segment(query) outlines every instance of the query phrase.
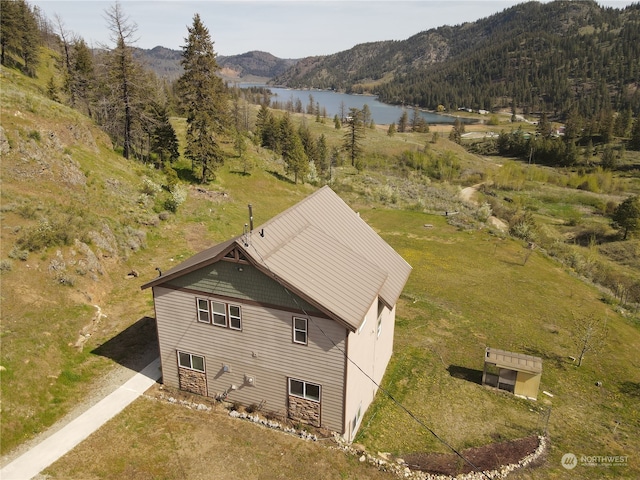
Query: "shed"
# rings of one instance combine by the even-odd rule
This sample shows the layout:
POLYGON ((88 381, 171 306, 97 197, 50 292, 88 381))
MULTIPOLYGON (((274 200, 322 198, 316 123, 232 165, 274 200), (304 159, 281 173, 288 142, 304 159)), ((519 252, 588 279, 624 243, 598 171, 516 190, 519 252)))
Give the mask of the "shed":
POLYGON ((506 351, 487 347, 485 353, 482 384, 487 385, 508 391, 518 396, 529 399, 536 400, 541 377, 542 367, 542 359, 534 356, 506 351))

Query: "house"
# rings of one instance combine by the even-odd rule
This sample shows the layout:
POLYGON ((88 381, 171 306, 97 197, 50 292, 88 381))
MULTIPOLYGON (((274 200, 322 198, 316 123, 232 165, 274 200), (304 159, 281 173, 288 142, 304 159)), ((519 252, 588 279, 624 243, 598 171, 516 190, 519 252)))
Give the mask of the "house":
POLYGON ((396 304, 412 268, 329 187, 323 187, 300 202, 255 229, 247 228, 244 234, 202 251, 142 286, 153 291, 164 384, 205 396, 257 406, 291 419, 338 432, 349 441, 353 439, 364 413, 373 400, 392 353, 396 304))
POLYGON ((533 400, 537 399, 537 395, 541 378, 542 366, 542 359, 538 357, 495 349, 487 347, 485 351, 485 356, 482 383, 484 385, 488 385, 511 392, 517 396, 533 400))

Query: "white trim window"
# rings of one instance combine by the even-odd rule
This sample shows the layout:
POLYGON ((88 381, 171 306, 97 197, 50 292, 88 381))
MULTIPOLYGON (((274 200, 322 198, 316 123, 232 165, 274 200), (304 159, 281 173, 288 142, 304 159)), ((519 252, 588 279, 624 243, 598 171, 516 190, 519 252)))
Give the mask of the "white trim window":
POLYGON ((213 324, 219 326, 223 327, 227 327, 227 307, 225 303, 215 301, 211 300, 211 308, 213 316, 213 324))
POLYGON ((229 329, 242 330, 241 309, 240 305, 233 305, 229 304, 228 307, 229 329))
POLYGON ((185 352, 177 351, 178 359, 179 368, 180 367, 200 372, 205 372, 205 360, 203 356, 196 355, 185 352))
POLYGON ((293 317, 292 325, 293 335, 293 342, 299 344, 307 345, 308 341, 308 318, 293 317))
POLYGON ((197 316, 198 322, 205 323, 211 323, 211 319, 209 307, 209 301, 206 299, 198 298, 196 299, 197 307, 197 316))
POLYGON ((321 394, 321 386, 319 385, 303 381, 291 378, 289 378, 289 394, 297 397, 302 398, 316 402, 320 402, 321 394))

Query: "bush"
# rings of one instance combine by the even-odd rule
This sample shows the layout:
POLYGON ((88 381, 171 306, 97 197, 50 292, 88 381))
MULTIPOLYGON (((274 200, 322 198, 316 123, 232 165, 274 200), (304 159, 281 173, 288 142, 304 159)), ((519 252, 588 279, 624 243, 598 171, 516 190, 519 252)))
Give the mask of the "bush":
POLYGON ((30 251, 37 251, 45 249, 52 246, 65 245, 70 245, 73 239, 68 223, 59 222, 51 222, 47 219, 41 219, 37 226, 24 230, 17 240, 17 245, 30 251))
POLYGON ((42 140, 41 139, 41 136, 39 131, 33 130, 28 133, 28 138, 38 141, 42 140))
POLYGON ((7 259, 0 261, 0 272, 8 272, 12 270, 12 264, 11 260, 5 260, 7 259))
POLYGON ((10 258, 18 260, 25 261, 27 260, 29 254, 29 250, 23 250, 14 245, 14 246, 8 255, 10 258))
POLYGON ((178 185, 170 192, 170 196, 165 200, 164 204, 164 208, 169 211, 175 213, 180 205, 186 201, 187 195, 187 189, 182 186, 178 185))

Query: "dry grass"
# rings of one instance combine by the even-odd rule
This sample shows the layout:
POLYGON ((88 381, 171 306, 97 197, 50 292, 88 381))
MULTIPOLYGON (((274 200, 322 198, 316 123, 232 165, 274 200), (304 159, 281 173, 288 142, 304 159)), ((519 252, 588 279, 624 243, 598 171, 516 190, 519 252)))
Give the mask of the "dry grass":
POLYGON ((112 479, 140 479, 157 478, 181 480, 186 479, 236 478, 249 480, 286 479, 394 479, 393 475, 378 471, 375 467, 360 463, 357 458, 330 448, 332 441, 311 442, 240 420, 230 418, 223 408, 209 412, 190 410, 183 406, 142 397, 79 446, 45 471, 47 478, 71 480, 112 479))

